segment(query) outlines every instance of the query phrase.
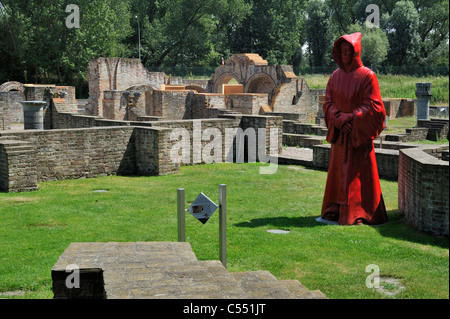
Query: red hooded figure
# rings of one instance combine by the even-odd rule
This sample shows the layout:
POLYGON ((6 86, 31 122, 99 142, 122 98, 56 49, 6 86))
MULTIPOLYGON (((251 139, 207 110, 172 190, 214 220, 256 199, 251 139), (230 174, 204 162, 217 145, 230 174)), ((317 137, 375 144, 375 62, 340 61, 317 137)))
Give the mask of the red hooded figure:
POLYGON ((382 132, 386 115, 375 73, 363 65, 360 58, 361 54, 361 32, 341 36, 334 44, 332 53, 335 61, 339 67, 331 76, 327 84, 325 102, 323 108, 326 124, 328 131, 326 139, 331 145, 326 187, 322 207, 321 218, 331 220, 337 220, 340 225, 367 224, 380 224, 387 221, 387 215, 381 190, 376 162, 373 140, 382 132))

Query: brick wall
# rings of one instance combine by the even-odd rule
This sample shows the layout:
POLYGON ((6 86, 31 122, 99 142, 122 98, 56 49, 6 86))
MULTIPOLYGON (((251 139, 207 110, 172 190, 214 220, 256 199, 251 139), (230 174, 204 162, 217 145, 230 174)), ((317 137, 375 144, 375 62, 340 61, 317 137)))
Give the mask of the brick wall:
POLYGON ((160 175, 178 172, 178 165, 170 160, 169 153, 171 145, 169 138, 170 129, 164 128, 155 128, 123 126, 121 127, 101 127, 78 129, 66 129, 38 131, 33 130, 2 134, 3 137, 8 137, 32 145, 33 149, 20 152, 12 149, 7 150, 7 145, 14 142, 8 141, 0 141, 0 165, 2 165, 2 172, 0 176, 1 191, 21 191, 30 189, 28 178, 33 174, 32 168, 36 170, 34 183, 43 181, 114 175, 160 175), (10 178, 14 179, 12 184, 10 178))
MULTIPOLYGON (((282 153, 283 123, 283 117, 267 116, 247 116, 243 115, 241 121, 240 126, 244 131, 248 128, 253 128, 257 134, 256 139, 256 151, 258 155, 259 140, 258 135, 258 129, 264 129, 265 137, 265 143, 266 155, 270 155, 271 135, 271 131, 277 132, 277 139, 276 144, 273 140, 271 145, 276 145, 278 154, 282 153)), ((257 160, 259 160, 258 157, 257 155, 257 160)))
POLYGON ((36 166, 33 160, 33 158, 35 151, 30 143, 6 139, 3 136, 0 142, 0 191, 5 192, 12 192, 37 190, 37 173, 36 166))
POLYGON ((116 120, 123 120, 125 116, 126 112, 127 101, 126 97, 123 97, 123 91, 113 90, 108 91, 104 91, 104 99, 102 100, 103 104, 103 116, 108 119, 116 120))
POLYGON ((441 160, 425 152, 421 149, 405 149, 400 151, 399 159, 398 202, 399 210, 404 216, 406 222, 421 231, 430 232, 438 236, 448 236, 449 232, 449 162, 441 160))
POLYGON ((243 114, 254 115, 259 115, 260 107, 268 104, 268 94, 248 94, 250 93, 242 94, 238 94, 234 93, 226 95, 226 102, 227 108, 233 111, 238 112, 243 114))
POLYGON ((225 95, 218 93, 197 93, 195 94, 191 93, 189 97, 190 99, 189 103, 193 104, 191 108, 192 112, 191 116, 193 119, 212 118, 217 118, 219 114, 219 110, 226 110, 225 95))
MULTIPOLYGON (((397 180, 398 176, 398 156, 399 152, 398 150, 384 149, 380 149, 376 148, 375 151, 377 165, 379 177, 392 180, 397 180)), ((313 166, 319 169, 328 170, 329 155, 331 148, 331 144, 325 144, 323 145, 315 145, 312 147, 314 151, 313 154, 313 166)))
POLYGON ((134 86, 145 84, 152 85, 156 88, 160 88, 160 85, 165 83, 167 76, 163 73, 155 72, 149 73, 138 59, 114 58, 98 58, 89 61, 88 71, 89 93, 89 105, 90 115, 94 115, 103 116, 103 107, 102 103, 104 91, 113 90, 124 91, 134 86))
POLYGON ((278 139, 273 144, 281 152, 282 117, 229 115, 216 119, 141 122, 118 121, 101 119, 94 116, 75 115, 71 113, 56 113, 54 124, 59 129, 47 130, 31 130, 12 132, 2 132, 2 138, 10 138, 31 145, 19 155, 12 149, 6 150, 4 146, 10 142, 2 141, 1 164, 5 165, 14 159, 16 164, 3 167, 0 183, 3 191, 12 191, 11 182, 6 178, 12 175, 17 179, 14 188, 19 191, 30 187, 27 180, 21 177, 30 175, 32 167, 36 170, 34 183, 51 180, 112 175, 160 175, 178 172, 180 163, 175 162, 171 152, 176 144, 182 140, 180 135, 172 134, 176 128, 184 128, 188 135, 185 146, 189 151, 189 160, 184 165, 213 162, 231 161, 229 154, 236 155, 236 130, 240 128, 243 132, 248 128, 254 128, 255 138, 255 149, 258 153, 258 127, 266 134, 265 138, 266 154, 270 151, 270 134, 273 128, 278 128, 278 139), (214 138, 207 134, 208 129, 214 138), (13 171, 17 167, 20 171, 13 171))
POLYGON ((24 118, 22 104, 19 102, 25 100, 25 97, 23 93, 19 91, 10 91, 8 92, 0 92, 0 130, 3 129, 3 121, 4 119, 5 126, 16 123, 24 123, 24 118))
POLYGON ((173 162, 170 156, 170 151, 173 146, 174 142, 170 140, 170 134, 172 130, 165 128, 161 128, 157 127, 153 128, 136 127, 134 130, 135 134, 135 141, 134 145, 135 149, 135 163, 136 165, 135 174, 140 176, 165 175, 179 172, 179 163, 173 162))
POLYGON ((6 101, 2 101, 0 98, 0 131, 3 130, 10 130, 11 128, 12 117, 10 113, 10 109, 9 106, 6 101))
POLYGON ((154 90, 152 95, 153 103, 153 112, 148 115, 161 117, 167 119, 177 120, 182 119, 190 119, 192 111, 190 103, 186 103, 187 97, 190 91, 188 90, 176 91, 172 91, 154 90))
POLYGON ((176 121, 159 121, 151 123, 152 127, 162 127, 170 129, 168 140, 173 131, 173 140, 167 146, 163 145, 161 146, 171 149, 175 144, 179 150, 181 156, 183 151, 189 152, 189 159, 184 159, 181 165, 187 165, 204 163, 210 161, 207 156, 216 159, 214 156, 219 156, 216 162, 224 162, 229 151, 226 147, 227 130, 232 133, 233 129, 239 127, 240 119, 233 118, 225 119, 180 120, 176 121), (207 134, 207 128, 213 136, 207 134), (177 131, 174 129, 184 129, 177 131), (184 137, 182 134, 186 134, 184 137))
POLYGON ((60 130, 28 131, 15 132, 14 134, 18 139, 32 143, 36 151, 32 159, 37 168, 38 178, 38 182, 44 181, 75 178, 104 176, 108 175, 117 174, 129 175, 134 173, 134 145, 130 141, 133 131, 132 127, 126 127, 120 128, 115 127, 111 128, 95 128, 60 130))
POLYGON ((386 111, 386 115, 391 119, 399 117, 410 117, 415 115, 415 100, 411 99, 392 98, 390 99, 383 99, 383 103, 386 111))

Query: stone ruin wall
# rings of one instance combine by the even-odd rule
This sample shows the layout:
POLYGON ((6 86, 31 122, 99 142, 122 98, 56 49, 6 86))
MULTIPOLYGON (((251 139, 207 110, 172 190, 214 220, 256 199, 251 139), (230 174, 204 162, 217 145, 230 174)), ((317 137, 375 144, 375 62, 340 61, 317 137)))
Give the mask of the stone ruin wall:
POLYGON ((104 116, 103 111, 103 106, 102 102, 104 98, 104 91, 125 91, 131 87, 144 84, 148 84, 152 85, 156 88, 160 88, 161 84, 164 84, 166 80, 166 74, 158 72, 149 72, 138 59, 114 58, 98 58, 89 60, 88 73, 89 92, 90 96, 88 100, 88 115, 104 116))
MULTIPOLYGON (((53 116, 44 117, 44 126, 52 126, 51 130, 0 131, 0 191, 10 192, 36 190, 38 182, 62 179, 92 177, 111 175, 164 175, 178 172, 180 163, 172 161, 171 150, 178 141, 170 137, 175 128, 185 128, 189 134, 190 161, 184 165, 195 163, 195 158, 200 158, 200 163, 204 163, 204 157, 196 152, 202 151, 207 144, 211 142, 208 138, 200 136, 199 144, 194 143, 194 120, 178 120, 146 122, 136 121, 110 120, 97 117, 57 111, 55 103, 51 102, 51 106, 48 110, 53 116)), ((276 128, 281 138, 282 122, 282 117, 230 115, 222 118, 197 120, 202 132, 208 128, 213 128, 219 131, 222 139, 221 160, 225 161, 232 150, 235 156, 235 141, 227 148, 226 138, 228 129, 233 132, 240 128, 245 131, 248 127, 265 128, 264 132, 269 132, 271 128, 276 128)), ((271 142, 267 133, 265 142, 267 151, 271 142)), ((281 139, 278 140, 277 148, 281 151, 281 139)))
POLYGON ((421 149, 414 148, 400 150, 399 158, 398 201, 399 210, 404 216, 406 222, 420 231, 429 232, 435 235, 448 237, 449 233, 449 161, 433 155, 441 154, 446 151, 448 157, 448 145, 433 148, 429 147, 421 149))
MULTIPOLYGON (((124 110, 126 106, 121 95, 125 91, 138 90, 146 96, 140 99, 142 115, 155 116, 167 119, 176 119, 199 118, 211 112, 201 112, 203 105, 192 105, 202 98, 186 101, 189 91, 193 91, 198 94, 213 94, 222 93, 222 85, 227 83, 231 78, 235 78, 243 87, 242 91, 246 96, 236 93, 223 95, 224 101, 210 98, 208 102, 210 108, 220 109, 249 114, 267 114, 271 112, 280 112, 301 113, 306 120, 313 120, 317 111, 317 92, 310 90, 305 81, 294 74, 291 66, 270 66, 256 54, 237 54, 228 59, 226 64, 217 68, 210 80, 202 80, 184 79, 180 77, 170 77, 161 72, 149 72, 138 59, 108 58, 98 58, 90 61, 88 75, 90 94, 88 105, 88 115, 102 116, 111 119, 126 119, 126 115, 124 110), (182 86, 183 89, 169 91, 163 88, 168 85, 182 86), (192 113, 192 110, 199 110, 200 114, 192 113), (261 106, 271 106, 263 111, 261 106), (303 95, 298 95, 301 90, 303 95)), ((218 112, 212 111, 213 116, 218 112)))
POLYGON ((399 117, 410 117, 415 115, 417 107, 415 99, 390 98, 388 99, 383 99, 383 103, 385 107, 386 113, 389 119, 393 119, 399 117))

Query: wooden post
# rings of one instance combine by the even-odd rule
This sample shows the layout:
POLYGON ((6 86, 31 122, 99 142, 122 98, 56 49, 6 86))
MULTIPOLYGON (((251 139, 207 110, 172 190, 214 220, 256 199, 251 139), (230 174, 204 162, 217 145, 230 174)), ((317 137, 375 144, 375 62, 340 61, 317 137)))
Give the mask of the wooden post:
POLYGON ((219 258, 225 268, 227 268, 227 258, 226 235, 226 184, 220 184, 219 187, 219 258))
POLYGON ((183 188, 179 188, 178 190, 177 188, 177 210, 178 232, 178 241, 180 242, 184 242, 186 241, 185 228, 185 192, 183 188))

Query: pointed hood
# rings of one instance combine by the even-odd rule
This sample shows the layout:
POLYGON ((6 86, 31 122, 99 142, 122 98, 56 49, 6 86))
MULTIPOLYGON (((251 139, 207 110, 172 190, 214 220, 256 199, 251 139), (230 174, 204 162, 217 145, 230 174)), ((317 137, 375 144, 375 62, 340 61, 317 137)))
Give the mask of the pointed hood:
POLYGON ((345 71, 344 65, 341 60, 341 56, 340 47, 343 42, 347 42, 353 46, 354 52, 352 62, 351 71, 363 66, 361 59, 361 32, 356 32, 358 33, 354 33, 347 35, 342 35, 339 39, 335 41, 332 52, 333 57, 338 66, 345 71))

